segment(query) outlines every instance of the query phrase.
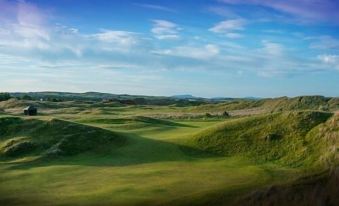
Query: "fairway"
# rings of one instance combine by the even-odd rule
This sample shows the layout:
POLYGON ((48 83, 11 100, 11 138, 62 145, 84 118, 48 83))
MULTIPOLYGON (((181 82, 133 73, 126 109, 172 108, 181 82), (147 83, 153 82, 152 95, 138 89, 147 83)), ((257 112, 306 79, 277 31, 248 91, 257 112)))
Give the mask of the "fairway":
MULTIPOLYGON (((236 194, 245 192, 254 187, 262 186, 290 178, 296 178, 297 170, 285 168, 268 164, 257 164, 247 158, 239 156, 225 157, 203 151, 189 146, 187 142, 191 135, 226 120, 165 121, 154 121, 154 119, 120 117, 105 115, 105 121, 99 120, 104 117, 93 115, 82 116, 80 120, 75 114, 73 121, 82 123, 107 130, 116 131, 124 135, 127 140, 124 146, 98 153, 86 152, 70 157, 64 157, 52 159, 35 160, 38 156, 28 156, 24 158, 12 159, 2 159, 0 165, 1 172, 0 181, 0 202, 4 204, 17 205, 85 205, 109 205, 132 205, 155 204, 175 205, 188 203, 197 205, 210 202, 213 197, 220 196, 231 201, 236 194)), ((46 121, 44 116, 37 118, 46 121)), ((72 121, 72 118, 68 117, 68 121, 72 121)), ((50 114, 49 119, 54 116, 50 114)), ((59 118, 56 114, 55 118, 59 118)))

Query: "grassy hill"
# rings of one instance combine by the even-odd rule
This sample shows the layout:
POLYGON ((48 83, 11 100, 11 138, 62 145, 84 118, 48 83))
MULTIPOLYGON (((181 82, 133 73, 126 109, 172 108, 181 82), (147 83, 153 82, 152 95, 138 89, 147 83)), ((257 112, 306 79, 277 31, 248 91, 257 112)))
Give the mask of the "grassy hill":
POLYGON ((2 117, 0 120, 0 129, 1 127, 0 141, 1 145, 0 150, 0 155, 14 157, 23 156, 28 154, 43 155, 73 155, 85 152, 102 152, 113 149, 123 144, 124 142, 124 137, 120 134, 102 129, 61 120, 55 119, 48 121, 29 119, 25 119, 13 117, 2 117))
POLYGON ((272 98, 260 99, 235 99, 216 104, 207 104, 188 108, 189 111, 204 111, 209 112, 224 111, 228 111, 248 109, 263 109, 270 112, 272 111, 276 112, 277 111, 303 110, 311 110, 330 111, 334 111, 339 109, 339 98, 334 97, 314 96, 300 96, 291 98, 287 97, 272 98))
MULTIPOLYGON (((231 203, 231 205, 299 205, 305 206, 314 205, 336 205, 339 203, 338 194, 339 190, 338 186, 339 182, 339 113, 332 116, 327 113, 309 112, 287 112, 281 113, 244 118, 223 123, 203 131, 196 135, 194 140, 196 145, 201 148, 226 155, 242 155, 247 156, 253 160, 259 162, 273 162, 291 167, 297 167, 306 171, 300 178, 290 180, 286 180, 277 184, 272 184, 267 187, 254 189, 246 195, 238 197, 236 201, 231 203), (277 136, 272 134, 280 134, 277 136)), ((229 200, 225 200, 223 194, 214 196, 215 200, 208 203, 210 205, 230 205, 229 200)))
POLYGON ((197 146, 198 148, 227 156, 238 155, 244 155, 259 162, 273 161, 284 165, 293 166, 309 165, 315 162, 318 157, 322 156, 323 152, 327 151, 329 146, 322 140, 316 127, 320 124, 325 122, 333 115, 329 113, 306 111, 299 111, 297 112, 287 112, 261 115, 237 119, 223 123, 196 134, 193 139, 193 144, 197 146))
POLYGON ((321 191, 318 199, 324 200, 329 199, 324 194, 336 194, 332 181, 338 164, 338 125, 339 121, 338 116, 318 106, 325 104, 331 105, 330 110, 336 107, 336 98, 302 97, 300 101, 298 98, 289 98, 242 100, 230 100, 217 104, 206 104, 199 106, 183 106, 127 105, 111 102, 75 100, 59 102, 9 99, 0 103, 1 112, 0 117, 0 205, 168 205, 232 205, 238 201, 241 206, 251 201, 263 205, 282 201, 283 195, 303 200, 295 203, 310 203, 292 195, 297 194, 303 197, 321 191), (23 117, 22 108, 29 104, 36 105, 39 109, 39 115, 34 117, 23 117), (220 118, 205 113, 218 114, 230 110, 231 117, 220 118), (268 193, 270 197, 269 201, 263 201, 268 193), (313 188, 329 188, 323 190, 313 188), (237 115, 236 111, 244 112, 237 115), (311 108, 315 110, 305 110, 311 108))

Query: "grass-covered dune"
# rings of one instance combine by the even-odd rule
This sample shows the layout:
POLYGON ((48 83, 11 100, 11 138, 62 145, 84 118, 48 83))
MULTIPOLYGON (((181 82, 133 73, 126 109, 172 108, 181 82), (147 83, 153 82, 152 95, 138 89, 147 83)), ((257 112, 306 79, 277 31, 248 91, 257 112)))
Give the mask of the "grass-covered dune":
POLYGON ((332 206, 338 205, 339 201, 339 186, 339 166, 321 173, 304 177, 292 182, 291 183, 273 186, 263 189, 254 191, 237 202, 235 205, 272 206, 277 205, 302 206, 319 205, 332 206))
MULTIPOLYGON (((297 167, 305 172, 302 177, 291 181, 286 181, 263 188, 254 189, 246 195, 239 197, 231 205, 256 205, 260 206, 277 205, 293 205, 297 206, 322 205, 339 205, 339 200, 338 196, 339 190, 339 114, 331 115, 327 113, 309 112, 288 112, 244 118, 220 124, 201 132, 195 136, 195 144, 204 149, 226 155, 234 155, 239 154, 247 156, 253 160, 261 162, 273 162, 291 167, 297 167)), ((216 200, 208 205, 229 205, 229 202, 223 200, 222 196, 216 196, 216 200)))
POLYGON ((188 107, 186 111, 194 111, 217 112, 239 110, 258 109, 263 110, 269 112, 273 111, 275 112, 280 111, 303 110, 311 110, 330 111, 334 111, 339 109, 339 98, 335 97, 313 96, 301 96, 292 98, 286 97, 273 98, 261 99, 239 99, 229 100, 221 103, 215 104, 206 104, 198 106, 192 107, 188 107))
POLYGON ((201 149, 228 156, 237 155, 244 155, 258 162, 273 162, 288 166, 309 166, 317 161, 321 157, 328 153, 328 150, 332 151, 334 149, 326 142, 324 137, 320 135, 317 126, 327 121, 333 115, 330 113, 307 111, 300 111, 296 112, 286 112, 253 116, 228 121, 212 127, 195 135, 192 140, 194 145, 201 149))
POLYGON ((181 115, 183 108, 139 107, 103 108, 115 112, 106 114, 86 113, 54 113, 33 117, 12 116, 8 113, 0 116, 0 205, 160 205, 245 205, 251 201, 262 205, 279 202, 285 194, 299 204, 310 205, 302 198, 292 196, 297 192, 292 188, 300 188, 298 194, 304 197, 314 193, 314 188, 327 188, 316 194, 330 194, 317 199, 325 202, 328 198, 336 203, 332 194, 336 194, 335 185, 331 183, 335 169, 338 164, 338 120, 339 116, 329 112, 311 111, 293 111, 270 113, 249 116, 209 119, 201 118, 180 120, 180 119, 165 120, 147 116, 147 112, 158 113, 173 111, 181 115), (269 201, 264 201, 267 194, 271 195, 269 201))
POLYGON ((47 156, 72 155, 90 151, 97 152, 103 152, 114 148, 123 144, 125 139, 121 134, 94 127, 74 123, 57 119, 53 119, 48 121, 29 119, 24 119, 16 117, 2 117, 0 120, 1 135, 0 133, 0 153, 2 156, 13 157, 18 157, 31 154, 47 156))
POLYGON ((318 158, 317 162, 324 171, 298 179, 298 180, 283 184, 255 191, 238 201, 238 205, 250 204, 253 205, 306 205, 304 206, 313 205, 338 205, 339 203, 339 154, 339 114, 335 114, 332 118, 316 127, 308 134, 307 139, 311 146, 311 152, 318 151, 318 158))

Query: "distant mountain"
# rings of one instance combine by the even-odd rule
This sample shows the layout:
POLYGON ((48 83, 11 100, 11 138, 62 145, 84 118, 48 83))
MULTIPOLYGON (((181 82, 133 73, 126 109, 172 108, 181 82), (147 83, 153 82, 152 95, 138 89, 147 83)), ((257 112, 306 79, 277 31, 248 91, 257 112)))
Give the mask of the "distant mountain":
POLYGON ((244 97, 243 99, 254 100, 258 100, 263 99, 259 97, 255 97, 249 96, 248 97, 244 97))
POLYGON ((188 94, 185 94, 181 95, 174 95, 169 98, 180 99, 203 99, 205 98, 197 97, 196 97, 192 95, 188 94))

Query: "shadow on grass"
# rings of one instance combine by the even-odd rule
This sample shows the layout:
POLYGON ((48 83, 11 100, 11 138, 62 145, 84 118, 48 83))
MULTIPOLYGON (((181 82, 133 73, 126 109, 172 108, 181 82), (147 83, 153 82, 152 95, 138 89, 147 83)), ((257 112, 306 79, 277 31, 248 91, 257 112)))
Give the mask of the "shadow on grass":
POLYGON ((146 138, 135 134, 124 134, 127 140, 125 145, 108 151, 87 152, 74 156, 67 156, 45 157, 43 156, 37 159, 28 162, 18 163, 2 162, 8 166, 8 169, 29 169, 35 167, 40 167, 56 165, 72 165, 95 166, 125 166, 143 164, 176 161, 193 161, 205 158, 217 157, 219 156, 189 146, 176 144, 168 142, 146 138))
POLYGON ((144 127, 148 125, 149 126, 154 126, 154 127, 158 126, 179 127, 183 127, 196 128, 196 126, 176 122, 167 120, 143 116, 131 116, 133 117, 115 118, 109 118, 89 119, 77 121, 80 123, 87 123, 103 124, 120 125, 124 126, 131 124, 142 124, 144 127))

